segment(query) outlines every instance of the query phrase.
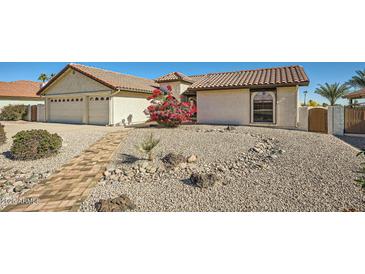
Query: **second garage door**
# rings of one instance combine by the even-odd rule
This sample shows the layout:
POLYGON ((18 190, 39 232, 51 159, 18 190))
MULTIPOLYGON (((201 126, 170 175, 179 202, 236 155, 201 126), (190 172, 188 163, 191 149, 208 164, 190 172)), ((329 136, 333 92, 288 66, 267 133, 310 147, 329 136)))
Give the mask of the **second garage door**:
POLYGON ((49 103, 49 122, 70 123, 75 123, 77 124, 82 123, 83 111, 83 107, 82 98, 63 98, 61 99, 51 99, 49 103))
POLYGON ((108 125, 109 123, 109 97, 90 97, 89 100, 89 124, 102 125, 108 125))

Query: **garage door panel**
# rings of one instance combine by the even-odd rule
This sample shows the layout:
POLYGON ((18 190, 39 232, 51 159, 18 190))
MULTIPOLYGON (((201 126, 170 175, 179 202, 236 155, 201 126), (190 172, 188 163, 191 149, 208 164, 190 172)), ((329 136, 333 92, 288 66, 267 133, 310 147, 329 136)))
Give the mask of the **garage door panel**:
POLYGON ((83 111, 83 105, 81 100, 76 101, 76 98, 68 98, 66 99, 60 99, 52 100, 49 104, 49 122, 72 123, 78 123, 76 124, 82 123, 83 111))
POLYGON ((107 97, 98 97, 94 98, 90 98, 89 105, 89 122, 90 124, 103 125, 108 125, 109 123, 109 98, 107 97))

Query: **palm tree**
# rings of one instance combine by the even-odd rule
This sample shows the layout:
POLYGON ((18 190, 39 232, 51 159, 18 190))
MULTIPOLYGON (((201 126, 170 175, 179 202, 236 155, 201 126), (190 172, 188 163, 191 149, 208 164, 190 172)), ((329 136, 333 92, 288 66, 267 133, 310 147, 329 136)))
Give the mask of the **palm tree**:
POLYGON ((49 77, 49 79, 53 78, 55 75, 55 73, 51 73, 49 77))
POLYGON ((306 106, 306 98, 308 91, 306 90, 302 93, 304 93, 304 106, 306 106))
POLYGON ((42 81, 44 84, 49 78, 45 73, 41 73, 39 77, 38 76, 38 80, 42 81))
POLYGON ((351 78, 347 83, 348 84, 355 88, 365 88, 365 68, 362 72, 361 70, 356 71, 356 75, 351 78))
POLYGON ((335 105, 336 101, 345 95, 349 92, 349 86, 346 84, 342 84, 338 83, 330 84, 326 83, 323 85, 319 84, 319 88, 315 89, 315 93, 320 95, 325 98, 329 100, 331 106, 335 105))

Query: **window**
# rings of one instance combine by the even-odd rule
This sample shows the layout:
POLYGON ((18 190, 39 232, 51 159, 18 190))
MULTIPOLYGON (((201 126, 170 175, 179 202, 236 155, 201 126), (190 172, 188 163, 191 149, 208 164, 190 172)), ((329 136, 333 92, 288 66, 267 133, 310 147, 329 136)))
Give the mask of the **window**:
POLYGON ((79 100, 79 98, 74 99, 76 100, 77 103, 79 100))
POLYGON ((273 102, 274 102, 272 93, 267 92, 256 92, 253 98, 253 122, 258 122, 273 123, 274 121, 274 106, 273 102))
POLYGON ((100 99, 97 97, 96 96, 95 101, 98 101, 100 99))
POLYGON ((104 97, 101 97, 100 100, 103 101, 104 101, 104 97))
POLYGON ((109 97, 106 97, 106 100, 109 100, 109 97))
POLYGON ((71 102, 74 102, 74 99, 72 97, 71 102))

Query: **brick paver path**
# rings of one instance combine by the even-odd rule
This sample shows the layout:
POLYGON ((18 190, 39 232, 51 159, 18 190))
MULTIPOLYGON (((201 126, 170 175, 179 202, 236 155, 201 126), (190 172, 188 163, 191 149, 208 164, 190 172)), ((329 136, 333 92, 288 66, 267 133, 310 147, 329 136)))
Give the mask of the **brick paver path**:
POLYGON ((2 211, 78 211, 81 203, 88 195, 93 186, 100 180, 107 166, 124 139, 128 133, 127 131, 110 132, 86 150, 56 171, 43 183, 36 186, 24 194, 21 198, 33 198, 38 200, 32 204, 27 204, 9 205, 2 211))

